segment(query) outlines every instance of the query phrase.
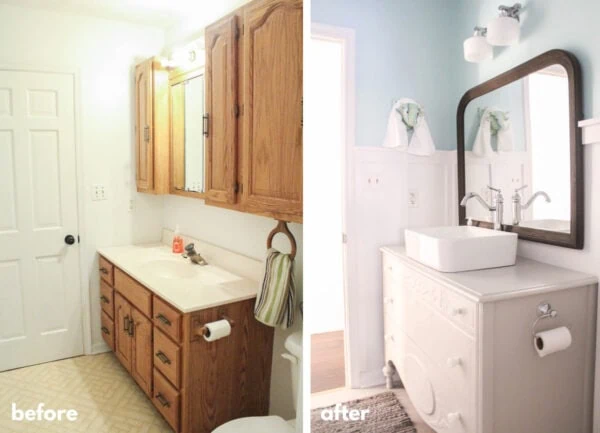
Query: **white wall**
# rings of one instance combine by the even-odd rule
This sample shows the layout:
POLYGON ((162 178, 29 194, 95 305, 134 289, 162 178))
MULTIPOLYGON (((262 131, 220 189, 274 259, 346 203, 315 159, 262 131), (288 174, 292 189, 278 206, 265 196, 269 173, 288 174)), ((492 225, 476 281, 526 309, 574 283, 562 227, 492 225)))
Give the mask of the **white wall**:
MULTIPOLYGON (((188 235, 253 258, 263 260, 266 252, 266 238, 276 224, 275 220, 267 218, 205 205, 201 200, 170 195, 164 198, 164 227, 172 229, 179 225, 181 233, 188 235)), ((283 344, 286 337, 292 332, 302 328, 300 315, 291 330, 276 329, 275 336, 271 390, 271 405, 270 412, 288 419, 295 417, 293 409, 293 399, 291 387, 291 374, 290 363, 280 357, 284 350, 283 344)), ((298 246, 294 268, 298 299, 302 299, 303 250, 302 246, 303 232, 301 224, 289 224, 298 246)), ((274 237, 273 246, 281 251, 289 252, 289 243, 283 235, 274 237)))
POLYGON ((77 92, 79 98, 77 130, 80 185, 83 189, 80 218, 82 245, 82 279, 85 289, 89 285, 91 304, 83 307, 91 310, 92 346, 102 347, 100 328, 99 281, 96 259, 96 248, 100 246, 125 244, 159 239, 162 220, 162 198, 137 194, 135 190, 133 156, 133 67, 136 62, 159 52, 164 42, 164 33, 156 29, 113 21, 80 16, 72 16, 46 11, 0 5, 0 62, 4 65, 78 72, 80 82, 77 92), (91 202, 91 185, 98 183, 107 186, 108 200, 91 202), (129 212, 129 201, 135 199, 135 211, 129 212))

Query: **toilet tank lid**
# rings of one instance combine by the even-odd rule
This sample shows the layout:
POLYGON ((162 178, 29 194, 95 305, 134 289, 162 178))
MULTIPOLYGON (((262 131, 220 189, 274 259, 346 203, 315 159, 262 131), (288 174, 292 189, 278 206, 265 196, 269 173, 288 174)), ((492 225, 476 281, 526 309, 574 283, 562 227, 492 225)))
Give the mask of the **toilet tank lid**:
POLYGON ((299 359, 302 359, 302 331, 297 331, 288 336, 285 341, 284 345, 286 350, 290 352, 294 356, 299 359))

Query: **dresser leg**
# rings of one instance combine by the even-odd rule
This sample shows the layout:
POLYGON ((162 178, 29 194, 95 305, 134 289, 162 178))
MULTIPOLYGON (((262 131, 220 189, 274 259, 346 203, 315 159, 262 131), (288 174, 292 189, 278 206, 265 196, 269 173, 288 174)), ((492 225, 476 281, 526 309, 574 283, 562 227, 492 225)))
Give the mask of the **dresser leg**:
POLYGON ((393 377, 396 371, 396 370, 392 362, 393 361, 388 361, 382 370, 386 380, 386 389, 389 389, 388 390, 393 388, 393 377))

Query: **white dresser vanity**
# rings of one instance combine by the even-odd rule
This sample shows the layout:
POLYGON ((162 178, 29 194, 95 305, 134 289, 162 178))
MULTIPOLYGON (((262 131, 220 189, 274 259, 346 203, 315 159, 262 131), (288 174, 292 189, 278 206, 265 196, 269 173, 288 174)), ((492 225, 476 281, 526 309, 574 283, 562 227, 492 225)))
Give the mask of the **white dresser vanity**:
POLYGON ((518 257, 515 266, 467 272, 449 273, 438 272, 407 257, 403 247, 382 247, 385 345, 386 363, 396 369, 411 400, 422 418, 438 433, 589 433, 592 428, 596 326, 597 278, 592 276, 518 257), (566 326, 573 337, 569 348, 541 358, 535 349, 533 333, 566 326), (550 304, 556 315, 539 320, 538 305, 550 304))

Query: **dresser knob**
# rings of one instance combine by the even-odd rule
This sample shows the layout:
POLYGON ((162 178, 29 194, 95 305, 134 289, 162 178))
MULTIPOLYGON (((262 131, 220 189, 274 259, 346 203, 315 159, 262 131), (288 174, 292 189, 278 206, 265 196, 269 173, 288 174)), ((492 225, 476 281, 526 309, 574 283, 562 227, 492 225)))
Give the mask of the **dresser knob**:
POLYGON ((384 297, 383 301, 385 305, 386 304, 393 304, 393 298, 388 297, 384 297))
POLYGON ((386 334, 384 337, 385 340, 388 341, 394 341, 394 336, 391 334, 386 334))
POLYGON ((461 420, 461 416, 460 413, 456 412, 452 412, 447 415, 447 420, 449 425, 453 425, 457 423, 461 420))
POLYGON ((453 316, 456 316, 463 315, 465 312, 463 308, 453 308, 450 310, 450 314, 453 316))
POLYGON ((449 368, 453 368, 461 365, 462 363, 462 361, 460 357, 451 357, 447 359, 447 365, 449 368))

